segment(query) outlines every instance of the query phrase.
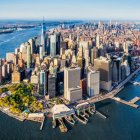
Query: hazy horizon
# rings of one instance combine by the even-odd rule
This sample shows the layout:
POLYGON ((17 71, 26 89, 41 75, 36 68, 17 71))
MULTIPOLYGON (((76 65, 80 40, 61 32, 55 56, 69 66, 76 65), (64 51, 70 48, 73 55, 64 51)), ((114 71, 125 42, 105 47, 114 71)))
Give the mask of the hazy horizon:
POLYGON ((0 19, 24 19, 41 20, 44 15, 45 19, 52 20, 81 20, 91 20, 93 19, 98 20, 102 19, 109 20, 109 19, 116 20, 140 20, 140 14, 139 16, 140 10, 140 1, 138 0, 116 0, 118 1, 110 0, 75 0, 71 0, 67 1, 63 0, 52 0, 54 1, 47 0, 43 0, 37 1, 39 0, 29 0, 31 1, 26 0, 22 1, 16 0, 6 0, 0 2, 0 19))

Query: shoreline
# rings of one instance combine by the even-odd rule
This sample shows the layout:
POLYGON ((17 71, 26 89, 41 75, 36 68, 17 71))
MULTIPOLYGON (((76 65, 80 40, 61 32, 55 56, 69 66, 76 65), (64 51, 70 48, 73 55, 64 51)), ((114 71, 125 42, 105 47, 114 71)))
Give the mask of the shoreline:
MULTIPOLYGON (((129 82, 130 79, 136 75, 138 75, 136 74, 140 71, 140 67, 137 69, 129 76, 123 81, 115 88, 111 91, 106 94, 107 95, 99 96, 89 100, 85 100, 84 102, 95 103, 100 102, 107 99, 111 99, 111 97, 113 97, 119 93, 124 87, 124 85, 128 82, 129 82)), ((9 111, 8 109, 0 107, 0 111, 9 116, 10 117, 11 117, 17 120, 22 122, 26 120, 34 122, 42 123, 42 120, 36 117, 37 118, 31 118, 29 119, 28 117, 18 116, 10 112, 9 111)), ((48 118, 52 118, 52 114, 48 114, 47 117, 48 118)))

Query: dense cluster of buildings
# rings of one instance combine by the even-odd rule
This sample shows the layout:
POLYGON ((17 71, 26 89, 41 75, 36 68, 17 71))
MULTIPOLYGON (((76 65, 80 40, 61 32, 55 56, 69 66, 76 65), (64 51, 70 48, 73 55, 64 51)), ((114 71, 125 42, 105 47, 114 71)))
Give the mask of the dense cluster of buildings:
POLYGON ((101 90, 106 91, 110 91, 134 71, 137 67, 137 61, 139 61, 140 47, 140 32, 133 29, 131 24, 104 23, 100 22, 96 24, 89 23, 87 24, 66 26, 64 25, 57 28, 46 31, 46 27, 44 21, 42 25, 41 37, 35 37, 22 44, 13 52, 6 54, 6 59, 0 59, 0 83, 7 81, 11 81, 12 83, 29 82, 35 85, 35 92, 41 95, 49 98, 53 98, 60 95, 64 95, 65 99, 71 102, 74 102, 80 100, 85 96, 91 97, 99 95, 101 90))

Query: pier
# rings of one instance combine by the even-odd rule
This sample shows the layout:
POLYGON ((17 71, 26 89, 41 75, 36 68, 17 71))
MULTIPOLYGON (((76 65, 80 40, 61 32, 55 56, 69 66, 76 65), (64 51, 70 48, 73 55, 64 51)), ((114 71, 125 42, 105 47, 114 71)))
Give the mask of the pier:
POLYGON ((59 127, 61 132, 64 133, 66 133, 68 130, 62 119, 58 119, 59 123, 60 123, 59 127))
POLYGON ((95 113, 96 114, 102 117, 102 118, 107 119, 107 116, 106 116, 100 112, 96 110, 95 113))
POLYGON ((135 101, 137 101, 136 98, 135 98, 130 101, 126 101, 121 99, 117 97, 113 97, 110 99, 112 99, 119 102, 132 107, 134 108, 138 108, 139 106, 133 103, 135 101), (132 101, 132 102, 131 102, 131 101, 132 101))
POLYGON ((134 104, 140 100, 140 97, 136 97, 134 98, 128 102, 130 102, 130 103, 134 104))
POLYGON ((44 115, 43 121, 41 123, 40 130, 42 130, 44 125, 45 120, 45 116, 44 115))

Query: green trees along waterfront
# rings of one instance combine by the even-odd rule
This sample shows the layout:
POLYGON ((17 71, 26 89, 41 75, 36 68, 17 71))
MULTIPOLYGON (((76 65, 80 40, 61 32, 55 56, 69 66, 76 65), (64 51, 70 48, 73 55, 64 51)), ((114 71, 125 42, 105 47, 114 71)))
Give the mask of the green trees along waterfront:
POLYGON ((33 94, 33 90, 34 86, 31 84, 27 84, 22 83, 18 84, 14 84, 3 89, 0 89, 1 93, 7 91, 8 91, 12 94, 1 98, 0 99, 0 107, 9 107, 10 111, 13 113, 18 114, 22 112, 27 109, 31 112, 38 112, 42 110, 43 109, 43 105, 40 101, 39 103, 36 98, 33 94))

